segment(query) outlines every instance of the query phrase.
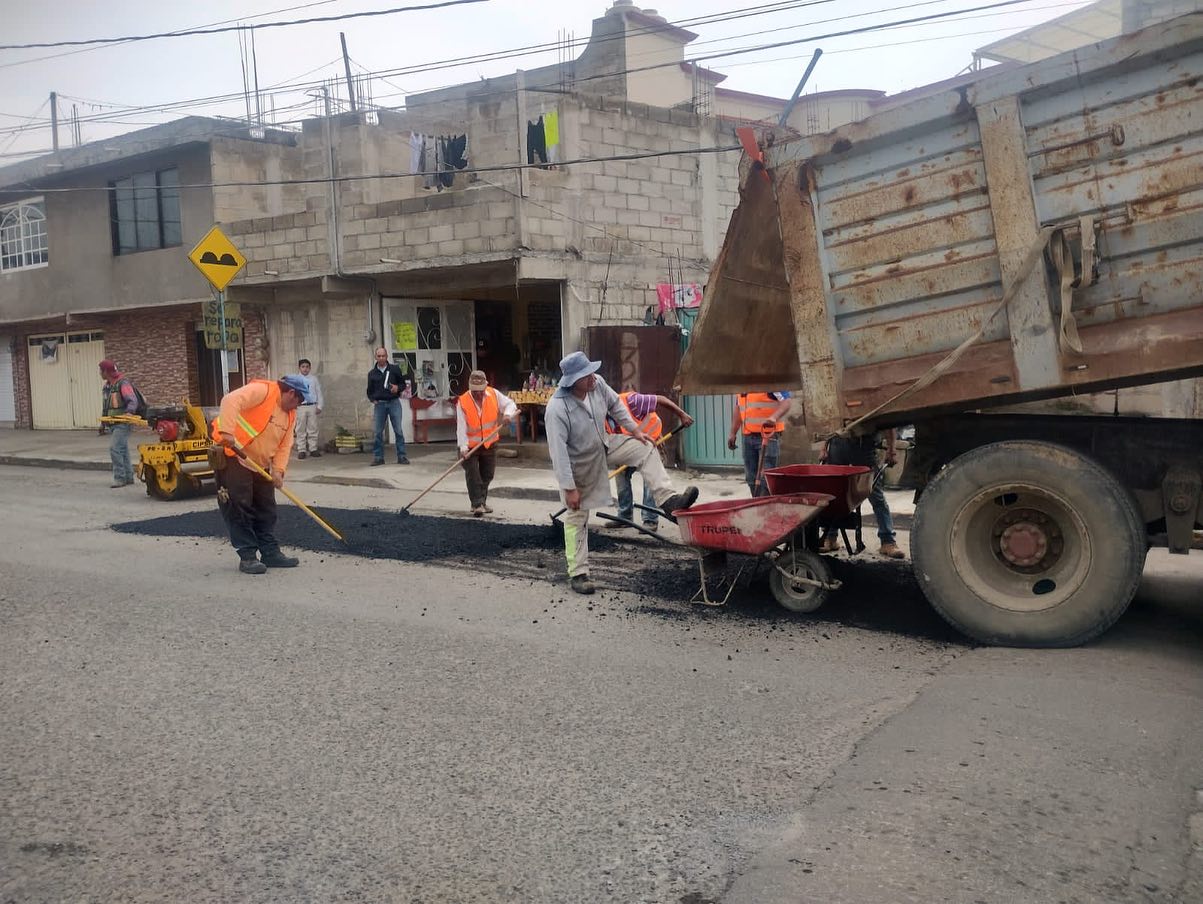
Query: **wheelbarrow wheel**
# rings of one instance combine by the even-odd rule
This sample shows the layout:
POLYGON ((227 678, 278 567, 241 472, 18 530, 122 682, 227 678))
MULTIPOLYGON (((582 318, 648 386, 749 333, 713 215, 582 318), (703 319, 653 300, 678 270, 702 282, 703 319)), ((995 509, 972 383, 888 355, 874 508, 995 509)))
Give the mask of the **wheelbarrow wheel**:
POLYGON ((776 601, 787 610, 800 613, 809 613, 818 610, 826 600, 830 590, 815 584, 831 584, 831 572, 826 560, 821 556, 808 550, 797 548, 783 553, 774 560, 769 579, 770 588, 776 601), (806 581, 791 581, 792 576, 806 581))

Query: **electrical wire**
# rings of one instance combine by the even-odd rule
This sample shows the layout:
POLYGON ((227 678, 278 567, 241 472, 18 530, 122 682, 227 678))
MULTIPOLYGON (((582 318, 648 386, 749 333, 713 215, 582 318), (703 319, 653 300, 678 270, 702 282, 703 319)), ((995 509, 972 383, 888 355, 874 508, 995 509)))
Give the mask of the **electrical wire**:
MULTIPOLYGON (((689 64, 768 49, 772 49, 868 32, 962 16, 967 13, 1009 7, 1034 1, 1032 0, 1004 0, 999 2, 967 9, 959 9, 859 28, 779 42, 751 46, 718 53, 706 54, 675 62, 628 68, 620 71, 574 78, 575 83, 664 68, 676 67, 682 63, 689 64)), ((137 112, 164 112, 236 102, 244 99, 242 91, 223 95, 139 107, 137 112)), ((851 19, 927 5, 940 0, 929 0, 925 2, 841 17, 831 21, 851 19)), ((491 95, 505 95, 515 93, 516 87, 489 92, 474 92, 474 97, 481 98, 491 95)), ((380 78, 417 71, 411 66, 375 74, 380 78)), ((418 107, 446 103, 442 98, 424 102, 408 103, 405 109, 410 110, 418 107)), ((320 87, 322 82, 290 86, 289 91, 320 87)), ((104 117, 81 117, 81 121, 103 121, 104 117)), ((809 0, 805 5, 810 5, 831 0, 809 0)), ((428 93, 444 89, 434 88, 415 93, 428 93)), ((770 11, 776 11, 782 4, 772 4, 770 11)), ((6 128, 0 128, 0 135, 11 130, 6 128)), ((383 95, 383 99, 400 95, 383 95)), ((459 87, 460 85, 446 85, 446 88, 459 87)), ((741 16, 747 11, 737 11, 741 16)))
MULTIPOLYGON (((197 189, 238 188, 343 183, 355 183, 368 181, 439 175, 439 171, 423 171, 421 172, 354 174, 333 177, 188 183, 178 185, 179 190, 197 189)), ((741 150, 741 144, 670 150, 653 150, 603 156, 591 156, 556 162, 555 166, 562 167, 611 162, 635 161, 665 157, 673 157, 700 154, 720 154, 741 150)), ((93 192, 109 193, 117 189, 113 186, 86 186, 61 188, 37 187, 27 184, 23 187, 0 188, 0 194, 25 194, 34 190, 41 194, 63 194, 93 192)), ((547 170, 548 164, 532 164, 512 163, 466 168, 454 172, 468 174, 504 172, 536 169, 547 170)))
MULTIPOLYGON (((340 0, 315 0, 315 2, 306 3, 236 18, 204 23, 188 28, 205 28, 237 22, 241 22, 266 16, 273 15, 335 3, 340 0)), ((106 45, 91 46, 4 64, 0 64, 0 69, 40 62, 83 53, 87 53, 119 45, 108 44, 106 45)))
MULTIPOLYGON (((19 44, 0 45, 0 50, 18 50, 138 42, 163 38, 218 34, 243 30, 249 26, 236 25, 165 32, 144 35, 19 44)), ((406 12, 428 10, 475 3, 489 2, 489 0, 440 0, 434 3, 321 17, 313 17, 293 20, 263 23, 249 27, 255 30, 348 20, 369 17, 376 17, 406 12)))

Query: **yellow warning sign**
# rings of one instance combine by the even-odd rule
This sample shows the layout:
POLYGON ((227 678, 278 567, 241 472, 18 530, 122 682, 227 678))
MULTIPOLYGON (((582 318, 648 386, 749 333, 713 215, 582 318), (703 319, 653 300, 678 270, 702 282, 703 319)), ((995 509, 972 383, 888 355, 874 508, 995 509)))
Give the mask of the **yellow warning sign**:
POLYGON ((217 291, 221 292, 246 264, 246 259, 216 224, 196 245, 188 255, 189 259, 213 286, 217 291))

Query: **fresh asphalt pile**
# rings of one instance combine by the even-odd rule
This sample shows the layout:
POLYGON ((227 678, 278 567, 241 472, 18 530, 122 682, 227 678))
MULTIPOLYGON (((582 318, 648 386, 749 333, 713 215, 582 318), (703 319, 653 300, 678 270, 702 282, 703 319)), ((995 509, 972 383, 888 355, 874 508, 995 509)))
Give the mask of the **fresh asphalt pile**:
MULTIPOLYGON (((735 619, 760 621, 768 627, 808 624, 859 627, 942 640, 955 640, 956 634, 927 606, 907 564, 884 562, 865 554, 851 562, 835 561, 836 577, 845 584, 816 614, 796 615, 775 604, 767 585, 767 566, 745 557, 731 556, 728 574, 734 576, 742 563, 746 569, 727 607, 688 606, 700 582, 696 554, 692 548, 665 544, 629 531, 619 535, 597 529, 597 523, 590 532, 591 572, 603 595, 587 599, 598 604, 599 615, 614 606, 602 603, 605 596, 625 607, 627 614, 713 622, 735 619)), ((277 534, 286 552, 339 553, 367 558, 467 568, 477 572, 547 583, 575 598, 566 588, 562 531, 556 526, 509 523, 490 519, 433 516, 374 509, 322 509, 320 513, 344 535, 346 543, 340 543, 298 509, 281 506, 277 534)), ((211 509, 113 525, 115 531, 159 537, 209 537, 226 540, 227 532, 217 509, 211 509)))

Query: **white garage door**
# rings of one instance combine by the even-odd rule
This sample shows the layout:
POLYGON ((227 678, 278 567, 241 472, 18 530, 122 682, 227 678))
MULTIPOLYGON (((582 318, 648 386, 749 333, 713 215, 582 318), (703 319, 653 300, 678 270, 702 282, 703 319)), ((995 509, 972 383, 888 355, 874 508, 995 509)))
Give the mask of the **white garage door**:
POLYGON ((32 417, 34 429, 96 428, 101 412, 101 385, 97 366, 104 357, 103 334, 98 331, 34 336, 28 339, 32 417))
POLYGON ((11 350, 12 337, 0 334, 0 423, 15 421, 15 397, 13 373, 13 356, 11 350))

